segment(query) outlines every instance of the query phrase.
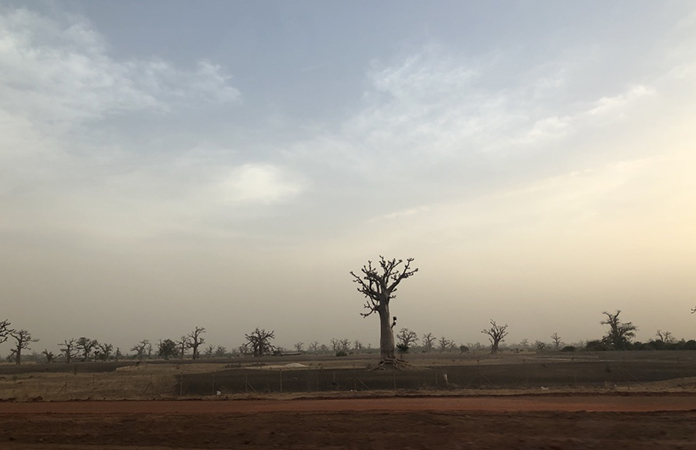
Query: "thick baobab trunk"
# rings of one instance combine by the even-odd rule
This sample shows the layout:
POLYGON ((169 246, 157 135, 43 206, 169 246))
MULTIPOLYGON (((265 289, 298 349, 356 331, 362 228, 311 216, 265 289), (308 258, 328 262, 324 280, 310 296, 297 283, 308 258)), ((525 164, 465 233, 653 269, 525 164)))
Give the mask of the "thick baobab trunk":
POLYGON ((381 360, 382 362, 395 360, 395 344, 393 332, 391 324, 391 319, 389 311, 389 306, 385 304, 381 307, 378 310, 380 321, 380 346, 381 360))

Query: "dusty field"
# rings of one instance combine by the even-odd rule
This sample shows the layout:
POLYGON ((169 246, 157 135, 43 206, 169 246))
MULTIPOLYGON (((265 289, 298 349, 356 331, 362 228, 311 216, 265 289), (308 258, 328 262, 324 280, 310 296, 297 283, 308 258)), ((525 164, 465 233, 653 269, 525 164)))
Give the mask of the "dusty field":
POLYGON ((328 355, 302 355, 287 357, 241 358, 223 360, 173 361, 150 360, 139 363, 135 361, 59 364, 28 364, 20 366, 0 364, 0 399, 32 400, 40 398, 46 401, 88 400, 199 398, 218 395, 231 398, 249 395, 275 395, 292 393, 304 396, 349 394, 356 391, 372 395, 379 391, 436 393, 441 391, 472 395, 476 393, 543 392, 696 392, 696 351, 665 351, 661 352, 580 352, 576 354, 553 352, 538 354, 420 354, 407 356, 408 369, 399 372, 370 370, 376 360, 376 355, 352 355, 343 359, 328 355))
POLYGON ((337 448, 364 449, 492 449, 497 448, 542 449, 654 449, 659 448, 696 449, 696 396, 568 396, 449 398, 257 401, 118 402, 0 403, 0 448, 8 450, 123 449, 264 449, 287 448, 294 449, 337 448))

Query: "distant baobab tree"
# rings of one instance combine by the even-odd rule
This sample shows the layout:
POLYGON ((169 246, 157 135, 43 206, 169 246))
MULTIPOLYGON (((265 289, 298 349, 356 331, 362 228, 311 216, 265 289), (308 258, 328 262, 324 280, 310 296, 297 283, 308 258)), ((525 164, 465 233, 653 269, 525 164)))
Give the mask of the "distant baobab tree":
POLYGON ((397 335, 398 344, 408 349, 409 348, 418 341, 417 333, 407 328, 402 328, 397 335))
POLYGON ((58 344, 60 348, 61 346, 60 352, 64 354, 66 364, 70 364, 73 357, 77 356, 76 347, 76 339, 72 338, 73 339, 66 340, 62 343, 58 344))
POLYGON ((188 335, 183 335, 176 343, 180 357, 183 361, 187 349, 191 348, 191 342, 188 335))
POLYGON ((141 361, 146 353, 147 349, 150 344, 149 340, 143 340, 131 347, 131 351, 137 352, 136 353, 136 355, 139 361, 141 361))
POLYGON ((190 345, 191 350, 192 348, 193 354, 192 359, 198 359, 200 357, 198 348, 206 341, 200 336, 207 331, 202 327, 195 327, 194 331, 189 333, 188 338, 190 345))
POLYGON ((441 337, 438 341, 438 346, 440 353, 444 352, 449 351, 456 347, 455 341, 451 340, 450 340, 443 336, 441 336, 441 337))
POLYGON ((75 343, 76 349, 82 353, 84 362, 88 362, 90 358, 90 355, 93 349, 98 345, 98 341, 83 336, 77 339, 75 343))
POLYGON ((176 356, 178 352, 177 347, 177 343, 169 338, 164 340, 160 340, 158 344, 158 356, 166 360, 176 356))
POLYGON ((48 350, 49 349, 43 349, 45 350, 41 353, 44 355, 46 359, 48 364, 50 364, 54 361, 55 357, 54 353, 48 350))
POLYGON ((551 336, 551 338, 554 344, 554 348, 555 350, 559 350, 562 343, 561 338, 556 331, 551 336))
POLYGON ((113 351, 113 344, 100 343, 98 344, 97 345, 97 349, 96 358, 105 361, 109 360, 113 351))
POLYGON ((622 322, 618 319, 621 312, 619 309, 614 315, 605 311, 603 314, 607 316, 607 319, 600 322, 603 325, 609 325, 610 329, 603 338, 603 342, 609 345, 616 350, 624 350, 628 348, 632 338, 634 338, 637 327, 630 322, 622 322))
POLYGON ((426 352, 430 352, 434 349, 434 344, 437 340, 437 339, 431 332, 424 334, 422 338, 423 346, 423 350, 426 352))
POLYGON ((669 344, 676 342, 676 340, 670 331, 665 331, 657 330, 656 335, 658 339, 658 341, 669 344))
POLYGON ((14 358, 17 365, 21 364, 21 360, 22 350, 29 349, 30 343, 38 342, 40 339, 33 339, 30 332, 26 330, 9 330, 9 336, 16 340, 15 345, 12 350, 12 354, 14 358))
POLYGON ((487 329, 482 330, 481 333, 489 336, 489 340, 491 343, 491 353, 493 354, 497 353, 499 348, 499 344, 504 341, 504 339, 508 334, 507 330, 508 326, 507 324, 501 326, 497 325, 496 321, 490 320, 491 327, 487 329))
POLYGON ((295 349, 298 352, 303 352, 304 342, 296 342, 294 345, 295 349))
POLYGON ((244 334, 252 350, 255 357, 259 357, 272 352, 273 348, 274 348, 270 341, 275 338, 274 331, 267 332, 266 330, 257 328, 249 334, 244 334))
POLYGON ((354 282, 358 284, 357 290, 367 298, 364 308, 369 311, 361 314, 365 318, 376 312, 378 313, 380 321, 380 367, 386 364, 396 366, 395 343, 393 329, 396 319, 390 316, 390 301, 395 297, 395 293, 401 281, 414 275, 418 270, 417 268, 411 269, 412 258, 408 258, 404 265, 403 260, 388 260, 380 255, 379 267, 373 266, 371 261, 360 269, 361 275, 350 272, 354 282))

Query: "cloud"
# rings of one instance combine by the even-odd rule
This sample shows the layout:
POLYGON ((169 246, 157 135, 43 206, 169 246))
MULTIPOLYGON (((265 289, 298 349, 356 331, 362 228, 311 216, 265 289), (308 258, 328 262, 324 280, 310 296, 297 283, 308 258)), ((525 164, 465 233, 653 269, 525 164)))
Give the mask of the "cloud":
POLYGON ((587 111, 587 115, 599 117, 611 115, 614 117, 623 117, 626 109, 632 107, 635 102, 644 97, 655 94, 655 89, 641 85, 631 86, 626 92, 616 96, 610 97, 603 97, 596 101, 596 106, 587 111))
POLYGON ((229 171, 213 184, 209 192, 213 193, 223 203, 273 203, 298 195, 303 189, 299 182, 289 180, 287 175, 278 167, 267 164, 245 164, 229 171))
POLYGON ((230 78, 220 66, 207 61, 200 61, 194 70, 181 70, 162 60, 132 60, 122 61, 111 57, 103 37, 82 17, 71 16, 61 19, 49 18, 24 9, 17 9, 0 16, 0 103, 6 111, 28 117, 35 123, 50 124, 77 124, 111 115, 140 110, 166 112, 185 102, 224 103, 235 102, 240 99, 240 92, 229 84, 230 78))

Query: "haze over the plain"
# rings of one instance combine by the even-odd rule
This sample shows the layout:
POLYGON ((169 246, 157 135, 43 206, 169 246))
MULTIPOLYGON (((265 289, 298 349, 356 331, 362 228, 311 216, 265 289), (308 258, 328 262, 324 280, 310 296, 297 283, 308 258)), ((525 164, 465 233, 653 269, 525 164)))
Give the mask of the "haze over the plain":
POLYGON ((198 326, 207 327, 207 343, 236 347, 255 326, 275 330, 278 345, 346 338, 378 343, 377 318, 360 319, 363 300, 348 275, 371 259, 413 257, 419 274, 403 282, 391 308, 401 326, 461 342, 487 341, 480 331, 492 319, 509 324, 508 342, 545 340, 557 331, 566 343, 602 336, 602 311, 622 309, 622 318, 639 326, 638 339, 646 341, 660 328, 685 339, 696 338, 696 318, 688 313, 696 303, 696 5, 690 2, 443 2, 222 2, 1 2, 0 7, 0 316, 42 340, 31 347, 38 352, 70 337, 88 336, 127 349, 140 339, 175 339, 198 326))

